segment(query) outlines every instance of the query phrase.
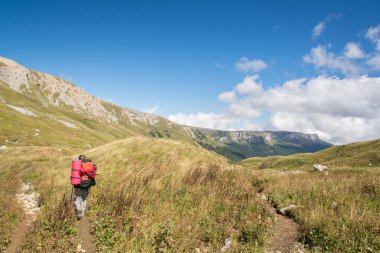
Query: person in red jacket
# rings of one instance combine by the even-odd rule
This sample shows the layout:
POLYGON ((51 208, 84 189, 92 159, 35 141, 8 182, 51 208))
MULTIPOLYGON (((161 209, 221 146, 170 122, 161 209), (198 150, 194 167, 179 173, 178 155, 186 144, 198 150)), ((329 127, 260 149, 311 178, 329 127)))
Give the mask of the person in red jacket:
POLYGON ((80 171, 81 180, 81 184, 79 185, 75 185, 74 188, 74 202, 76 210, 78 220, 82 219, 83 216, 86 209, 86 201, 89 193, 89 189, 96 184, 95 181, 96 165, 93 165, 91 160, 86 159, 85 155, 81 155, 77 158, 82 161, 82 165, 80 171))

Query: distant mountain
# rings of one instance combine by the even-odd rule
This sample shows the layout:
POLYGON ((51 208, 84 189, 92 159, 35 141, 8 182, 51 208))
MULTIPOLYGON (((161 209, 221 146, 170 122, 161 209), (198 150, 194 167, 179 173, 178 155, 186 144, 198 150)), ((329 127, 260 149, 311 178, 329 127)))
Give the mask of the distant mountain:
POLYGON ((261 157, 277 155, 288 155, 296 153, 314 152, 331 147, 332 145, 319 139, 318 135, 314 134, 306 134, 302 133, 281 131, 275 132, 266 131, 262 132, 252 131, 223 131, 197 128, 193 130, 197 143, 207 149, 212 150, 233 160, 240 160, 255 156, 256 157, 261 157))
POLYGON ((303 152, 313 152, 333 146, 320 140, 317 135, 289 132, 228 131, 224 131, 200 128, 180 125, 158 116, 115 105, 97 98, 87 93, 82 89, 68 81, 51 75, 28 69, 9 59, 0 57, 0 100, 1 126, 0 145, 43 145, 64 147, 69 146, 81 150, 113 141, 134 136, 149 136, 157 138, 164 138, 179 139, 196 144, 234 160, 239 160, 254 156, 285 155, 303 152))

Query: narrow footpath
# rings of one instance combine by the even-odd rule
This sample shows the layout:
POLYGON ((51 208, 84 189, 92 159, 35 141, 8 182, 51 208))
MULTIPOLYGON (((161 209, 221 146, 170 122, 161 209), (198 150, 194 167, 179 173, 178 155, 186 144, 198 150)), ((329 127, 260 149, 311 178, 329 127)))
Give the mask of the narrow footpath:
POLYGON ((286 217, 281 214, 275 213, 278 223, 273 234, 268 248, 265 252, 273 252, 279 253, 277 252, 285 253, 296 252, 300 252, 296 248, 299 231, 299 224, 298 224, 290 218, 286 217))
POLYGON ((8 246, 4 253, 15 253, 18 247, 27 233, 32 222, 36 217, 39 211, 38 202, 39 195, 35 192, 30 190, 32 190, 31 185, 23 183, 16 195, 17 200, 23 208, 25 215, 23 220, 16 228, 13 232, 11 236, 11 242, 8 246))
POLYGON ((286 216, 282 213, 277 212, 277 209, 271 205, 269 201, 267 196, 263 195, 264 196, 263 200, 267 201, 267 205, 269 210, 275 215, 276 223, 273 234, 269 240, 267 245, 264 251, 266 253, 300 253, 304 252, 302 245, 298 243, 299 232, 300 230, 300 225, 291 218, 286 216))
POLYGON ((86 216, 84 216, 80 221, 80 236, 82 243, 83 244, 78 245, 78 247, 77 251, 80 252, 92 253, 96 253, 96 248, 94 244, 93 243, 93 237, 91 234, 91 226, 90 222, 86 216))

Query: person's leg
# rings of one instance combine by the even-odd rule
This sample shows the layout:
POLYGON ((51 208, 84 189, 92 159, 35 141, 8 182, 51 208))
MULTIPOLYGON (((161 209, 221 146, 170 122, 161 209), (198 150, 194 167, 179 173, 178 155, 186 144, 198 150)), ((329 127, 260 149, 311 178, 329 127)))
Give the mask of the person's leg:
POLYGON ((74 188, 74 203, 77 214, 80 212, 81 206, 81 189, 79 188, 74 188))
POLYGON ((85 198, 84 194, 86 190, 87 189, 76 188, 75 191, 75 202, 77 218, 80 219, 83 217, 85 209, 85 198))
POLYGON ((87 198, 89 191, 88 187, 87 189, 83 189, 82 195, 83 201, 83 213, 86 209, 87 198))

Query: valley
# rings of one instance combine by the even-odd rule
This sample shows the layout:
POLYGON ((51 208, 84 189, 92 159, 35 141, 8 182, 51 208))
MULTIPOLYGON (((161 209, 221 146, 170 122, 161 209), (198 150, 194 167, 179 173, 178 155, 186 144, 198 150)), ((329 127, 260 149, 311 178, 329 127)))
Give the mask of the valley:
POLYGON ((28 69, 8 59, 0 58, 0 159, 2 163, 0 170, 0 188, 3 196, 0 200, 0 249, 5 250, 11 243, 12 233, 25 220, 26 215, 16 197, 23 184, 30 184, 32 191, 38 194, 38 213, 17 245, 18 252, 78 252, 78 245, 87 246, 83 242, 83 223, 77 222, 71 199, 70 170, 71 160, 83 153, 98 165, 97 185, 91 189, 86 213, 89 239, 98 252, 220 252, 223 247, 226 252, 296 252, 379 252, 380 243, 378 214, 380 210, 380 140, 335 146, 321 140, 317 135, 289 132, 224 131, 179 125, 161 117, 118 106, 93 97, 68 81, 28 69), (313 171, 314 163, 328 166, 328 172, 313 171), (289 232, 290 236, 281 235, 289 232))

